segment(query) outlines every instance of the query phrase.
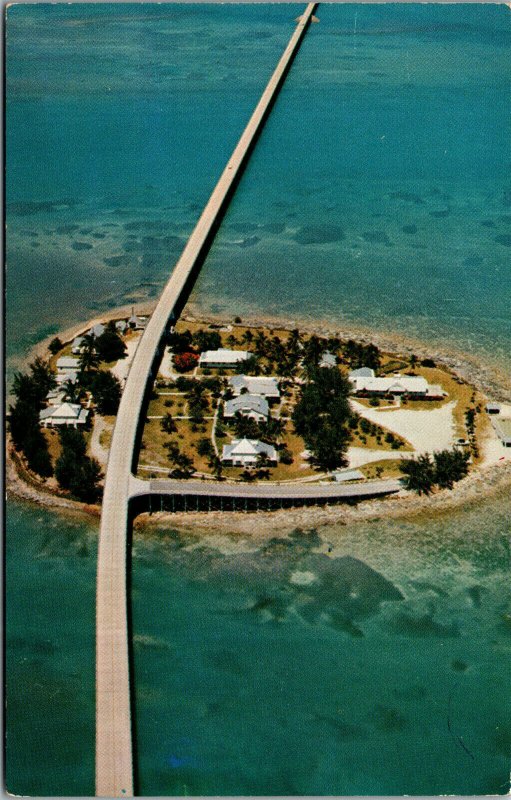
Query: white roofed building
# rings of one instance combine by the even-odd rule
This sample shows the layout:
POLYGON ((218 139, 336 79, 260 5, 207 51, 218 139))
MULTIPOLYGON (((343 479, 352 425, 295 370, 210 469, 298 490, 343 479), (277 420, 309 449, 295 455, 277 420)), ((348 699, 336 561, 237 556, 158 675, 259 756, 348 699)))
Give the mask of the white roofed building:
POLYGON ((246 361, 251 358, 253 354, 246 351, 226 349, 227 348, 220 348, 216 350, 208 350, 201 353, 199 360, 199 366, 207 368, 234 368, 241 362, 246 361))
POLYGON ((349 378, 368 377, 375 378, 375 372, 372 368, 366 367, 362 367, 352 370, 349 374, 349 378))
POLYGON ((244 393, 233 399, 226 402, 224 406, 223 418, 232 418, 238 413, 246 417, 259 421, 263 421, 267 420, 269 412, 268 400, 261 396, 252 394, 244 393))
POLYGON ((63 356, 57 360, 56 365, 58 372, 75 372, 79 371, 79 359, 75 358, 71 356, 63 356))
POLYGON ((440 386, 433 386, 429 384, 426 379, 420 376, 416 376, 396 375, 388 377, 355 376, 350 372, 349 379, 353 385, 354 394, 380 395, 397 396, 408 395, 412 397, 422 397, 427 399, 442 398, 447 395, 440 386))
POLYGON ((106 326, 101 323, 99 323, 95 325, 88 331, 88 334, 94 336, 95 338, 99 338, 104 332, 105 331, 105 327, 106 326))
POLYGON ((245 439, 235 439, 228 445, 224 445, 222 453, 221 460, 224 464, 235 466, 248 467, 257 465, 259 455, 264 454, 272 464, 276 464, 278 459, 276 450, 273 446, 257 440, 245 439))
POLYGON ((76 336, 72 343, 72 353, 76 355, 80 354, 82 350, 84 340, 84 336, 76 336))
POLYGON ((319 368, 332 368, 337 365, 337 361, 336 356, 328 351, 325 351, 322 355, 319 364, 319 368))
POLYGON ((79 359, 71 356, 63 356, 57 360, 56 364, 57 370, 56 381, 58 386, 59 386, 67 382, 75 383, 78 379, 79 365, 79 359))
POLYGON ((83 425, 87 420, 89 411, 78 404, 66 403, 59 405, 52 405, 44 409, 40 413, 40 422, 44 427, 65 426, 71 426, 75 428, 79 425, 83 425))
POLYGON ((250 376, 242 375, 236 375, 229 378, 228 384, 236 396, 246 393, 263 396, 269 400, 276 400, 280 399, 280 392, 277 378, 273 377, 250 376))

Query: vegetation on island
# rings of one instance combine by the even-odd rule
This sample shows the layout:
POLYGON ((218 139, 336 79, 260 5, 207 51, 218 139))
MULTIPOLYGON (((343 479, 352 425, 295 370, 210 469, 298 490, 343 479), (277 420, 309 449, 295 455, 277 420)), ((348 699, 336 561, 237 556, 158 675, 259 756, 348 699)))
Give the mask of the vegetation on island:
MULTIPOLYGON (((469 460, 479 458, 478 442, 487 420, 481 409, 484 397, 457 376, 435 365, 435 360, 382 353, 375 344, 293 331, 216 325, 178 324, 165 338, 171 354, 174 373, 171 378, 158 375, 152 392, 140 448, 142 471, 167 471, 172 477, 187 478, 196 476, 249 481, 266 479, 283 480, 313 477, 348 465, 348 447, 412 451, 412 445, 396 433, 356 412, 350 401, 352 385, 348 378, 349 370, 367 366, 377 374, 420 374, 431 383, 440 383, 453 401, 458 448, 404 460, 388 458, 372 463, 372 477, 401 474, 408 489, 429 495, 436 487, 450 488, 468 473, 469 460), (224 417, 225 404, 237 395, 228 378, 237 374, 277 378, 281 399, 267 398, 270 408, 266 419, 238 412, 232 417, 224 417), (221 461, 223 445, 245 437, 276 448, 277 463, 262 452, 251 467, 231 466, 221 461), (198 368, 200 352, 225 348, 245 350, 251 357, 228 368, 198 368)), ((49 392, 56 388, 54 366, 60 356, 70 354, 71 347, 57 336, 49 343, 50 363, 39 358, 30 364, 28 374, 16 373, 13 389, 15 401, 10 407, 10 423, 13 445, 24 456, 29 469, 46 479, 52 477, 74 498, 83 502, 95 502, 100 498, 101 471, 99 463, 86 452, 93 411, 110 418, 116 415, 122 392, 120 383, 110 369, 126 355, 126 345, 114 322, 107 323, 100 337, 91 332, 82 336, 76 378, 60 383, 58 391, 64 401, 80 405, 87 399, 90 417, 82 429, 41 429, 40 416, 49 392)), ((415 398, 384 398, 370 395, 356 399, 364 407, 409 405, 415 409, 439 407, 444 400, 425 401, 415 398)), ((381 414, 381 421, 392 423, 392 415, 381 414)), ((101 436, 109 432, 110 421, 101 436)))
POLYGON ((29 371, 26 375, 20 372, 15 373, 13 382, 12 391, 15 398, 15 403, 9 407, 11 439, 16 450, 24 455, 28 466, 33 472, 45 478, 50 477, 53 473, 53 469, 46 439, 40 425, 40 411, 44 408, 47 394, 56 387, 55 375, 49 364, 38 356, 29 366, 29 371))
POLYGON ((313 462, 322 469, 331 470, 347 465, 346 453, 351 439, 350 421, 352 414, 348 399, 352 388, 349 382, 337 369, 316 369, 310 375, 308 382, 303 386, 292 416, 295 430, 304 440, 312 455, 313 462))
POLYGON ((419 494, 429 495, 435 486, 452 489, 454 483, 459 481, 467 475, 469 466, 470 454, 457 448, 453 450, 445 450, 434 453, 432 458, 430 454, 424 454, 403 461, 400 466, 400 470, 404 476, 405 488, 415 491, 419 494))
POLYGON ((63 427, 59 430, 59 435, 61 447, 61 452, 56 461, 55 468, 55 476, 61 488, 68 490, 73 498, 82 502, 93 504, 101 498, 101 490, 99 484, 102 477, 101 469, 97 460, 88 456, 86 452, 86 442, 82 431, 71 428, 63 427))

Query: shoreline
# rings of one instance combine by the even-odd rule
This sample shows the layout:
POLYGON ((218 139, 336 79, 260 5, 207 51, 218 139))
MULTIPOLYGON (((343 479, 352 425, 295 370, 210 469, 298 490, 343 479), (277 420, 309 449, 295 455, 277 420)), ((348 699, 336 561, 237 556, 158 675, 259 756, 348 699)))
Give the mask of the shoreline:
MULTIPOLYGON (((262 520, 269 531, 290 530, 296 527, 324 526, 367 521, 376 518, 411 518, 424 515, 452 513, 466 505, 480 502, 511 484, 511 463, 479 466, 451 490, 438 491, 430 496, 410 495, 368 500, 353 506, 337 504, 270 511, 258 511, 257 515, 241 512, 191 512, 144 514, 135 520, 135 527, 155 529, 171 522, 184 530, 190 524, 206 533, 226 527, 227 519, 233 532, 249 533, 254 540, 266 535, 259 529, 262 520)), ((511 399, 511 391, 493 376, 491 381, 485 367, 467 355, 428 350, 425 344, 390 334, 372 334, 366 328, 341 330, 320 322, 315 326, 305 321, 258 317, 246 318, 238 326, 287 330, 297 327, 306 332, 321 335, 335 335, 345 339, 353 338, 364 343, 372 342, 387 352, 406 355, 413 353, 420 358, 431 358, 458 374, 475 387, 499 400, 511 399)), ((101 507, 83 504, 28 482, 24 477, 21 463, 7 439, 6 450, 6 492, 18 500, 56 509, 61 512, 100 519, 101 507)), ((27 363, 37 355, 46 356, 49 342, 57 335, 66 343, 98 322, 120 318, 131 313, 132 306, 122 306, 92 319, 72 326, 37 343, 25 359, 27 363)), ((182 322, 209 324, 234 324, 221 316, 186 313, 181 318, 182 322)), ((135 305, 135 314, 149 314, 156 303, 152 302, 135 305)))

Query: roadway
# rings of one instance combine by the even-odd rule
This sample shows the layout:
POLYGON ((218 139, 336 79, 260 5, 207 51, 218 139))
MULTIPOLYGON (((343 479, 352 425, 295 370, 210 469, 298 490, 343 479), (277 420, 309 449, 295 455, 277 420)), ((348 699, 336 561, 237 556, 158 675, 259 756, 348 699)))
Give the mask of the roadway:
POLYGON ((309 501, 327 499, 362 499, 369 497, 381 496, 397 492, 403 488, 401 482, 396 479, 365 481, 360 483, 346 484, 334 482, 312 483, 289 482, 284 484, 259 482, 255 484, 212 481, 165 479, 142 480, 132 476, 130 483, 130 498, 141 497, 145 495, 188 495, 199 496, 280 500, 281 499, 309 501))
POLYGON ((96 795, 111 797, 132 796, 134 792, 129 663, 127 575, 127 546, 129 531, 130 480, 136 454, 139 423, 148 386, 154 374, 154 367, 170 319, 178 317, 189 296, 208 249, 237 182, 311 20, 317 3, 310 3, 306 7, 284 52, 176 265, 142 336, 127 377, 114 428, 106 473, 100 529, 97 575, 96 662, 96 795))

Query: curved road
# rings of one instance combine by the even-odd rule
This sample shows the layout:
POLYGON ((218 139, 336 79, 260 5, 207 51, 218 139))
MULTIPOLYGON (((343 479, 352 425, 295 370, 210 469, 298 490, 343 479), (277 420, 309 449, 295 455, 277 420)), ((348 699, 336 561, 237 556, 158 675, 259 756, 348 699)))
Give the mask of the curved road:
POLYGON ((126 556, 129 527, 128 509, 130 493, 130 484, 140 416, 154 364, 171 316, 177 317, 187 301, 199 269, 223 212, 307 29, 317 4, 310 2, 300 20, 254 112, 216 186, 167 284, 143 334, 132 363, 121 400, 112 439, 105 482, 99 541, 97 579, 96 660, 96 796, 133 796, 133 774, 130 705, 126 556))

